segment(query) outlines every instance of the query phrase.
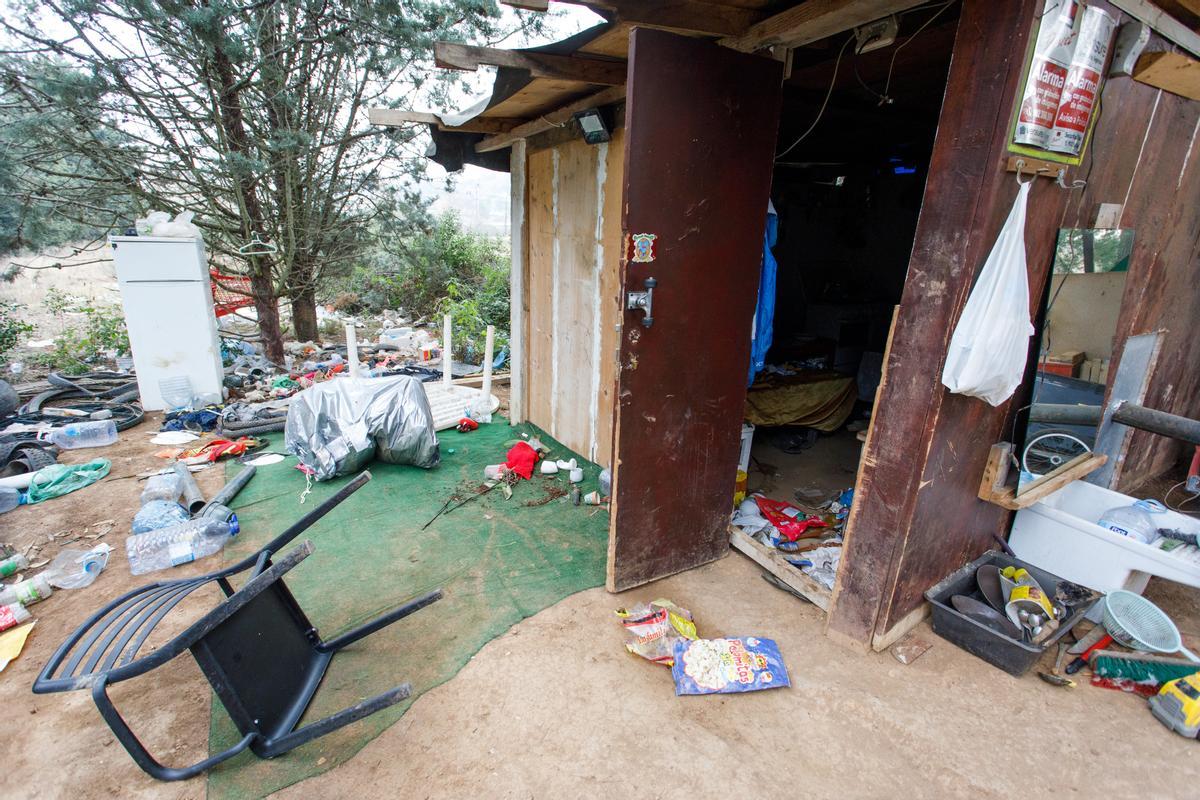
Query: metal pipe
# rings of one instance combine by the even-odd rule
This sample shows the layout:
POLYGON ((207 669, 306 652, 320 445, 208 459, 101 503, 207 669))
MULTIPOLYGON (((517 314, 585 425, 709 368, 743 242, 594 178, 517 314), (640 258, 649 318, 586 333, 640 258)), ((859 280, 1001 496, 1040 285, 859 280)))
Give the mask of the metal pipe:
POLYGON ((227 506, 253 476, 256 472, 256 466, 248 465, 223 487, 207 504, 201 511, 201 515, 208 516, 210 507, 217 505, 227 506))
POLYGON ((200 512, 207 503, 194 477, 185 463, 177 461, 174 465, 174 470, 181 480, 183 504, 190 514, 194 516, 200 512))
POLYGON ((1069 404, 1046 404, 1036 403, 1031 406, 1029 422, 1065 425, 1080 425, 1097 426, 1101 421, 1103 408, 1099 406, 1093 406, 1069 404))
POLYGON ((1113 408, 1112 420, 1125 425, 1200 446, 1200 422, 1184 417, 1143 407, 1123 400, 1113 408))

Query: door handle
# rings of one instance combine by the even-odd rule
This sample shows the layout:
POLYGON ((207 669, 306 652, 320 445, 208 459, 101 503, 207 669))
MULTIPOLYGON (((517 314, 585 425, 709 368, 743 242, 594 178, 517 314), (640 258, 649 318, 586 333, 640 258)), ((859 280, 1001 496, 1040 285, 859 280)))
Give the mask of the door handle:
POLYGON ((656 278, 649 277, 644 280, 645 291, 635 291, 627 292, 627 310, 635 310, 640 309, 644 311, 644 315, 641 321, 642 325, 647 328, 651 327, 654 321, 652 314, 653 291, 657 284, 656 278))

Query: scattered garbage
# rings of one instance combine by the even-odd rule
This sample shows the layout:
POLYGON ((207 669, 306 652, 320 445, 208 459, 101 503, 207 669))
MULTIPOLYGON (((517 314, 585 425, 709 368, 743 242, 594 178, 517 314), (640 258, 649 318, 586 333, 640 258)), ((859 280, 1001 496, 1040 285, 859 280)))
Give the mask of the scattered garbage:
POLYGON ((891 648, 892 655, 902 664, 907 665, 912 663, 932 647, 932 643, 922 636, 915 634, 910 634, 891 648))
POLYGON ((148 478, 141 494, 140 501, 143 506, 153 501, 175 501, 182 494, 182 484, 179 475, 174 472, 156 475, 148 478))
POLYGON ((51 442, 62 449, 68 450, 107 446, 115 443, 118 438, 116 424, 110 419, 74 423, 52 429, 42 436, 43 440, 51 442))
POLYGON ((670 666, 674 658, 674 644, 678 641, 688 641, 697 639, 696 629, 691 612, 665 599, 657 599, 647 604, 640 604, 628 609, 622 608, 615 611, 627 633, 626 650, 654 662, 670 666))
POLYGON ((36 473, 25 495, 27 504, 33 504, 64 495, 90 485, 106 476, 110 469, 110 460, 103 458, 97 458, 85 463, 69 465, 56 464, 43 468, 36 473))
MULTIPOLYGON (((0 630, 5 630, 0 636, 0 673, 4 670, 9 664, 19 656, 30 633, 36 623, 32 621, 11 630, 5 629, 13 626, 5 625, 7 615, 3 607, 0 607, 0 630)), ((30 619, 27 611, 26 612, 22 621, 30 619)), ((14 625, 21 625, 19 621, 14 625)))
POLYGON ((20 490, 9 486, 0 486, 0 513, 5 513, 26 502, 24 496, 20 490))
POLYGON ((30 562, 24 554, 17 553, 0 560, 0 578, 6 578, 28 567, 30 562))
POLYGON ((175 500, 155 499, 144 504, 135 515, 132 521, 132 534, 141 534, 169 527, 187 521, 190 517, 188 511, 175 500))
POLYGON ((137 236, 147 236, 180 238, 201 237, 201 231, 192 221, 195 212, 185 211, 178 213, 173 219, 167 212, 157 211, 150 211, 146 217, 135 220, 134 229, 137 236))
POLYGON ((1141 499, 1132 504, 1110 508, 1101 515, 1097 523, 1101 527, 1148 545, 1154 544, 1159 537, 1159 523, 1155 516, 1166 514, 1167 508, 1160 502, 1153 499, 1141 499))
POLYGON ((47 577, 43 573, 0 589, 0 605, 20 604, 24 606, 28 606, 44 600, 52 594, 53 590, 47 577))
POLYGON ((528 480, 532 478, 533 469, 539 458, 539 448, 535 448, 531 442, 518 442, 507 452, 504 466, 524 479, 528 480))
POLYGON ((68 549, 60 551, 42 574, 55 589, 80 589, 91 585, 105 568, 112 548, 106 543, 101 543, 88 550, 68 549))
POLYGON ((20 602, 15 602, 0 605, 0 631, 4 631, 14 627, 30 619, 31 615, 20 602))
POLYGON ((781 654, 775 641, 753 637, 732 637, 715 639, 678 640, 674 642, 672 673, 677 695, 702 695, 718 693, 739 693, 791 686, 781 654))
POLYGON ((236 519, 226 522, 211 518, 196 518, 151 532, 132 535, 126 538, 126 551, 132 575, 140 575, 191 562, 214 554, 222 549, 226 543, 239 530, 236 519))

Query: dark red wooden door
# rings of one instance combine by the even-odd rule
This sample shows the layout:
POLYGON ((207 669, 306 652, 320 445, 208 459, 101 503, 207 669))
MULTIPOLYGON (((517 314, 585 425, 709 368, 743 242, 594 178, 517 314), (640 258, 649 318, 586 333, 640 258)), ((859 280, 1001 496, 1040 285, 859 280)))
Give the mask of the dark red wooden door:
POLYGON ((632 33, 627 91, 623 225, 626 246, 622 261, 622 308, 628 292, 645 291, 647 278, 653 278, 652 326, 645 328, 641 309, 623 312, 614 431, 614 480, 607 585, 616 592, 711 561, 726 553, 749 360, 749 339, 757 291, 780 102, 781 65, 775 61, 730 50, 706 41, 640 28, 632 33))

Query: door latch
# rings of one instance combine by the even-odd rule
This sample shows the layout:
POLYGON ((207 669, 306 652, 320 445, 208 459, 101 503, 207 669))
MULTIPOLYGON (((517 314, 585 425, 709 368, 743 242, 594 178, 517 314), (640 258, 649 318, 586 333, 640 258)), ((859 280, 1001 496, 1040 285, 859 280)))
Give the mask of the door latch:
POLYGON ((645 291, 637 291, 627 292, 627 310, 635 310, 640 309, 644 311, 644 316, 641 321, 642 325, 647 328, 651 327, 653 323, 652 309, 653 293, 657 283, 656 278, 649 277, 644 280, 645 291))

